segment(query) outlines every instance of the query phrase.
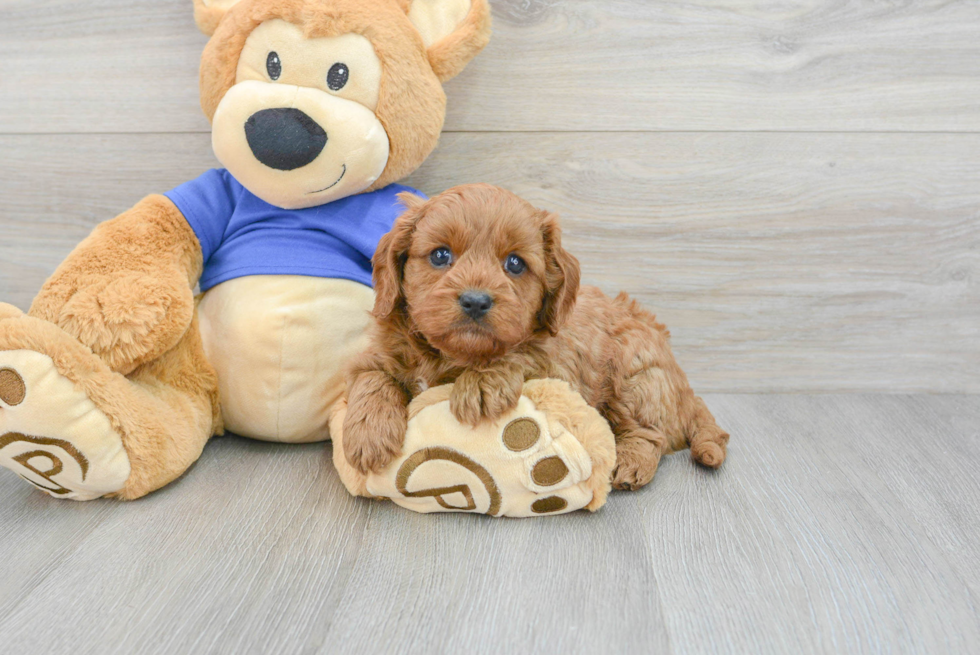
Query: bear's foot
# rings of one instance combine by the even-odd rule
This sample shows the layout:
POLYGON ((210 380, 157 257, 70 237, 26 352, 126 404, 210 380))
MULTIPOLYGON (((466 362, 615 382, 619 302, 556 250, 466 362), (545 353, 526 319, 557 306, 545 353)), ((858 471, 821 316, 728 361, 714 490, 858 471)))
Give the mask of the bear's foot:
POLYGON ((0 304, 0 464, 56 499, 90 500, 120 491, 130 476, 130 462, 120 436, 105 413, 101 411, 78 385, 68 378, 56 362, 66 368, 74 364, 83 369, 91 362, 76 361, 81 356, 77 342, 52 324, 19 314, 15 308, 0 304))
POLYGON ((469 512, 499 516, 524 517, 566 513, 581 509, 595 510, 605 502, 615 451, 614 437, 607 423, 562 381, 546 380, 527 382, 517 407, 495 421, 482 423, 474 427, 460 424, 451 413, 448 400, 450 386, 436 387, 421 394, 409 407, 409 421, 402 454, 381 472, 364 476, 351 467, 344 456, 342 426, 346 405, 341 402, 330 423, 334 442, 334 461, 345 485, 353 494, 392 499, 396 504, 420 512, 469 512))

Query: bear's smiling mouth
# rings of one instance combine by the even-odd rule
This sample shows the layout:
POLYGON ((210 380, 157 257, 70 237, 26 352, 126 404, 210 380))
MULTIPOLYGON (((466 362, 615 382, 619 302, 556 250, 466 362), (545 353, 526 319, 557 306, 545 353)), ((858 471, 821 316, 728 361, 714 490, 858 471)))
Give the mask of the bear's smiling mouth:
POLYGON ((309 192, 305 195, 310 195, 322 192, 330 189, 338 184, 342 180, 346 173, 346 164, 343 164, 341 173, 337 180, 328 186, 316 191, 309 192))

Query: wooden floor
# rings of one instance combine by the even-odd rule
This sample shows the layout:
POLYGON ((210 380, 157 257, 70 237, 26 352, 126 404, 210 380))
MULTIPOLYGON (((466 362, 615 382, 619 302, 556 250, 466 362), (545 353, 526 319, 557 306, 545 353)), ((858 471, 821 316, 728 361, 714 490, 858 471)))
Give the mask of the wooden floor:
MULTIPOLYGON (((683 454, 669 457, 648 489, 614 496, 601 512, 524 521, 454 515, 423 516, 345 494, 322 446, 275 446, 231 437, 215 440, 183 480, 138 502, 59 503, 0 469, 0 653, 562 653, 980 653, 980 246, 980 5, 975 0, 723 2, 704 0, 493 0, 494 38, 487 50, 447 87, 449 114, 440 147, 408 182, 431 194, 463 182, 496 182, 563 216, 566 243, 583 262, 585 281, 636 295, 671 327, 676 356, 732 438, 730 458, 717 474, 698 469, 683 454)), ((0 0, 0 300, 26 308, 47 276, 93 226, 216 165, 198 100, 197 63, 206 39, 193 28, 190 0, 0 0)))
POLYGON ((351 498, 340 485, 322 446, 277 446, 235 438, 217 439, 183 480, 156 494, 130 505, 107 501, 74 503, 52 500, 9 474, 0 476, 0 641, 4 653, 565 653, 969 653, 980 647, 980 401, 971 396, 791 395, 710 395, 705 399, 734 437, 729 461, 715 474, 696 468, 683 453, 667 458, 652 485, 637 493, 617 492, 600 512, 539 519, 495 519, 465 515, 418 515, 382 502, 351 498))

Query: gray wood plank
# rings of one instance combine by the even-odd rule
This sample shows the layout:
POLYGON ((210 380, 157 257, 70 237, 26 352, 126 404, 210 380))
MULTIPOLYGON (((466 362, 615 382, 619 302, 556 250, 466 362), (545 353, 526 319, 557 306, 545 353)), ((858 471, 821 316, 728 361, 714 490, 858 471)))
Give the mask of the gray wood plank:
POLYGON ((0 55, 6 63, 0 79, 0 132, 30 132, 49 133, 84 132, 207 131, 209 126, 199 106, 198 74, 200 55, 207 40, 194 26, 191 0, 95 0, 83 4, 59 0, 0 0, 0 55))
POLYGON ((331 653, 339 643, 353 652, 376 653, 669 653, 671 643, 663 621, 657 582, 651 574, 650 556, 634 506, 627 502, 612 502, 598 516, 579 512, 559 521, 502 520, 461 515, 448 516, 412 515, 389 505, 379 506, 373 514, 363 542, 364 549, 350 577, 341 610, 335 617, 333 630, 320 652, 331 653))
POLYGON ((5 526, 0 532, 0 617, 8 616, 28 594, 46 583, 52 571, 72 558, 74 553, 86 540, 99 531, 112 516, 111 505, 104 503, 75 504, 63 507, 54 515, 50 512, 55 505, 54 500, 36 490, 5 469, 0 469, 0 526, 5 526))
POLYGON ((875 400, 874 411, 868 411, 868 404, 860 400, 834 404, 834 410, 839 413, 838 421, 861 425, 865 438, 848 461, 851 475, 870 482, 865 485, 867 495, 874 499, 876 490, 883 487, 900 500, 907 520, 921 537, 927 538, 962 575, 962 582, 969 586, 975 598, 980 599, 980 543, 977 536, 980 519, 980 479, 977 474, 980 457, 980 398, 952 396, 899 396, 875 400), (923 444, 911 454, 904 444, 906 433, 923 444), (913 427, 896 431, 896 425, 913 427))
POLYGON ((75 543, 69 555, 56 558, 21 558, 18 552, 44 540, 68 539, 77 505, 48 499, 37 502, 39 491, 24 499, 23 483, 6 470, 0 471, 0 482, 7 505, 22 506, 18 520, 4 523, 5 531, 21 536, 20 545, 0 544, 5 569, 32 574, 34 584, 9 591, 3 601, 7 610, 0 618, 0 638, 5 652, 88 653, 145 653, 290 652, 299 642, 311 646, 323 642, 361 549, 371 505, 350 497, 339 482, 322 445, 284 447, 227 437, 209 445, 201 461, 180 481, 136 503, 99 500, 83 506, 99 513, 103 521, 75 543))
POLYGON ((974 135, 694 134, 446 135, 438 153, 412 179, 439 190, 461 182, 486 181, 503 185, 539 205, 562 213, 568 245, 581 258, 586 280, 613 292, 624 289, 652 307, 672 329, 675 348, 699 389, 733 391, 863 390, 973 392, 980 390, 980 287, 973 283, 980 268, 980 163, 974 154, 980 144, 974 135))
POLYGON ((391 504, 348 497, 330 466, 328 447, 264 444, 236 438, 216 439, 184 479, 133 504, 102 500, 81 504, 51 500, 0 469, 0 639, 5 652, 88 653, 338 652, 351 653, 458 652, 591 653, 595 652, 736 653, 972 652, 980 642, 978 546, 980 542, 980 489, 973 473, 979 463, 980 396, 877 396, 709 395, 706 401, 733 437, 729 460, 717 474, 700 470, 683 453, 666 458, 652 485, 637 493, 615 493, 601 512, 535 520, 500 520, 458 515, 415 515, 391 504))
MULTIPOLYGON (((980 201, 980 135, 912 135, 694 134, 446 134, 437 153, 409 181, 431 194, 463 182, 484 181, 500 184, 563 216, 568 246, 582 259, 586 280, 611 292, 626 289, 659 313, 673 331, 676 351, 698 389, 706 391, 858 390, 980 392, 980 201)), ((207 135, 0 135, 0 194, 6 200, 0 214, 0 298, 26 308, 45 278, 92 226, 134 204, 143 194, 166 190, 214 165, 207 135)))
POLYGON ((897 653, 972 652, 980 642, 980 621, 975 553, 951 553, 948 539, 936 540, 937 534, 951 530, 975 543, 978 530, 976 451, 976 426, 955 421, 945 410, 976 415, 977 397, 759 396, 711 396, 706 399, 723 426, 734 434, 730 458, 715 476, 679 458, 669 458, 649 489, 636 497, 648 531, 674 652, 835 653, 893 652, 897 653), (930 501, 963 513, 954 520, 948 511, 935 516, 930 501))
MULTIPOLYGON (((451 100, 447 128, 453 131, 578 130, 719 130, 978 131, 980 123, 980 6, 968 0, 879 3, 802 1, 781 5, 689 1, 665 3, 636 0, 495 0, 495 36, 488 50, 448 88, 451 100)), ((5 68, 0 80, 0 132, 172 132, 208 130, 198 105, 197 64, 205 39, 193 27, 189 0, 1 0, 0 5, 0 52, 5 68)))

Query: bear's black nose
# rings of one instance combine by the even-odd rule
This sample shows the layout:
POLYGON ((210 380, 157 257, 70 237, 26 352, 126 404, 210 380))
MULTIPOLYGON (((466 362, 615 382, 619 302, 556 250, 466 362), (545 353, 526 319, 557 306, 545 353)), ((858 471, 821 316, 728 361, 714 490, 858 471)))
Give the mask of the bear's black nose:
POLYGON ((480 320, 489 312, 493 305, 493 300, 489 293, 482 291, 466 291, 459 296, 459 303, 464 313, 471 317, 474 320, 480 320))
POLYGON ((295 108, 273 108, 262 110, 254 114, 246 121, 245 130, 247 141, 256 159, 268 167, 279 170, 292 170, 303 167, 315 160, 327 143, 327 135, 323 128, 305 113, 295 108))

